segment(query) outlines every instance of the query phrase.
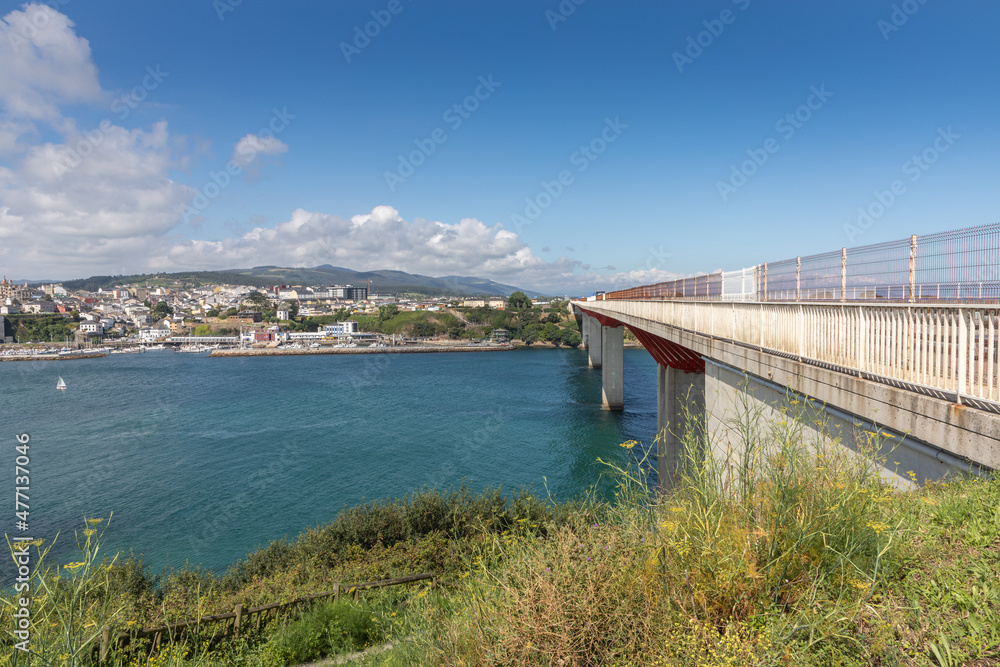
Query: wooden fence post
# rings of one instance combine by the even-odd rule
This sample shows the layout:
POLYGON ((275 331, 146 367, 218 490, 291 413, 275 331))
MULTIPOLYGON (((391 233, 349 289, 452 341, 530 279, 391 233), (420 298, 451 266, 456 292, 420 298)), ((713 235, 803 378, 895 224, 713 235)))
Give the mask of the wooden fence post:
POLYGON ((110 628, 106 625, 102 631, 99 658, 99 664, 104 665, 106 661, 109 648, 110 632, 110 628))
POLYGON ((234 639, 238 641, 239 639, 244 607, 242 603, 236 605, 234 611, 235 615, 234 624, 234 639))
POLYGON ((335 583, 334 588, 334 596, 333 594, 335 604, 339 603, 340 587, 340 583, 338 582, 339 583, 335 583))

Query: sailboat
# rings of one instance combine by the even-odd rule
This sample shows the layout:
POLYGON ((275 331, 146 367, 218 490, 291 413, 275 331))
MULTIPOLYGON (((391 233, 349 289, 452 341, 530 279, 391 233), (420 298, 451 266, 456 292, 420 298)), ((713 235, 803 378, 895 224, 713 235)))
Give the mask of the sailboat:
POLYGON ((66 390, 66 384, 63 378, 60 376, 57 383, 57 390, 62 391, 66 390))

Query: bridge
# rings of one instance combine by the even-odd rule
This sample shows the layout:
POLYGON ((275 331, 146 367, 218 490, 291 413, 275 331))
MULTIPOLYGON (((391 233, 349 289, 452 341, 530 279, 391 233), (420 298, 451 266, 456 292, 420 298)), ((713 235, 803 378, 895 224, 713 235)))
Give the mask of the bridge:
POLYGON ((739 446, 732 419, 749 396, 755 407, 773 415, 791 400, 815 406, 835 431, 851 435, 859 429, 883 433, 893 449, 887 472, 903 484, 913 470, 917 479, 936 479, 949 472, 1000 468, 1000 224, 996 224, 811 256, 606 293, 569 304, 581 327, 590 367, 602 370, 603 407, 616 411, 624 408, 623 363, 624 330, 629 330, 657 362, 658 473, 666 486, 681 454, 678 434, 685 409, 705 415, 705 428, 722 447, 739 446))

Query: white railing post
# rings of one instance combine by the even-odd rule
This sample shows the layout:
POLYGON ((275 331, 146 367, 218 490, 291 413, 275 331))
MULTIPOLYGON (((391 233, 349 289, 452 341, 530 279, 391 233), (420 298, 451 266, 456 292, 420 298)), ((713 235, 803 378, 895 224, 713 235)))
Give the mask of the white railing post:
POLYGON ((915 269, 917 246, 917 235, 911 235, 910 244, 909 278, 909 302, 912 303, 915 301, 915 286, 916 282, 915 269))
POLYGON ((847 255, 846 246, 842 250, 841 281, 841 295, 840 302, 846 302, 846 289, 847 279, 846 275, 847 255))
POLYGON ((966 391, 966 382, 968 346, 968 329, 965 317, 965 310, 962 308, 957 308, 958 332, 957 387, 956 386, 957 403, 962 404, 962 396, 966 391))

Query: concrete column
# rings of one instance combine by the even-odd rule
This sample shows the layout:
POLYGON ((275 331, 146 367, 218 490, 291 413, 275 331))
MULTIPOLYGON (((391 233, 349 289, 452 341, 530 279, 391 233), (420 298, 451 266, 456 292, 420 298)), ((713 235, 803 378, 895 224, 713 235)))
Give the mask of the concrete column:
POLYGON ((704 419, 705 401, 705 373, 689 373, 660 365, 657 366, 657 430, 659 439, 657 445, 657 465, 660 490, 667 491, 672 487, 683 454, 683 431, 685 427, 685 406, 692 417, 696 419, 699 427, 704 419))
POLYGON ((597 369, 602 368, 602 353, 603 349, 602 338, 603 338, 602 331, 604 328, 596 318, 587 316, 586 320, 588 332, 588 351, 589 367, 597 369))
POLYGON ((613 410, 624 410, 623 356, 624 326, 616 327, 601 327, 602 331, 602 404, 604 409, 613 410))
POLYGON ((589 349, 589 344, 590 330, 589 323, 590 317, 585 314, 578 315, 578 317, 583 319, 578 319, 578 323, 583 341, 582 345, 584 349, 589 349))

